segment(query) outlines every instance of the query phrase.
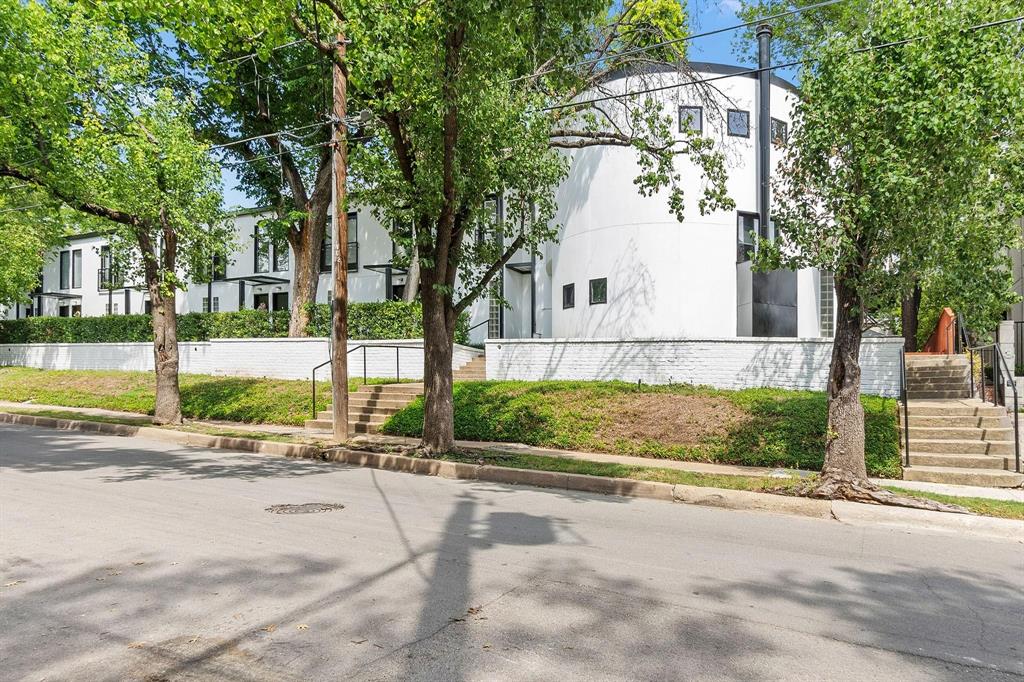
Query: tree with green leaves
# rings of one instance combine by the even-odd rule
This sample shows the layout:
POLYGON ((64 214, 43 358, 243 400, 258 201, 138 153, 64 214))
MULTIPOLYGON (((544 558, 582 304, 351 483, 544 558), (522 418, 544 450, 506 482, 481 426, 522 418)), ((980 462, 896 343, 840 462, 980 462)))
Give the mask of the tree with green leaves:
POLYGON ((837 302, 836 330, 828 384, 828 425, 825 464, 811 495, 887 501, 891 497, 874 489, 865 472, 863 411, 860 402, 860 342, 870 313, 892 303, 905 292, 916 266, 947 257, 963 243, 964 279, 997 277, 1006 266, 999 249, 1014 242, 1014 222, 1024 209, 1024 184, 1020 167, 1024 137, 1024 72, 1021 61, 1024 37, 1017 23, 988 24, 1017 16, 1020 6, 1012 0, 965 0, 955 3, 921 3, 908 0, 874 5, 867 27, 860 34, 835 33, 813 50, 813 62, 802 72, 802 93, 776 193, 777 241, 760 245, 756 266, 769 269, 815 267, 834 273, 837 302), (972 234, 982 228, 995 237, 976 244, 972 234))
MULTIPOLYGON (((459 315, 490 288, 491 282, 517 252, 538 253, 542 243, 556 238, 554 191, 568 171, 572 151, 598 145, 633 150, 641 168, 635 183, 638 192, 664 197, 667 212, 682 218, 684 186, 676 159, 686 155, 700 171, 701 177, 686 180, 704 212, 734 205, 725 190, 725 162, 711 140, 693 131, 679 131, 663 100, 656 97, 617 97, 626 80, 635 88, 689 77, 681 41, 686 32, 685 16, 679 0, 582 0, 490 2, 486 0, 324 0, 296 5, 277 1, 207 0, 170 7, 162 25, 192 43, 202 39, 207 55, 242 44, 265 56, 299 36, 347 74, 350 111, 367 111, 371 120, 351 140, 350 201, 373 209, 406 259, 418 262, 424 315, 425 387, 424 454, 443 452, 453 447, 452 358, 453 335, 459 315), (203 31, 202 25, 231 17, 231 32, 203 31), (487 208, 492 197, 502 197, 507 211, 500 221, 487 208), (343 58, 332 37, 340 30, 350 42, 343 58)), ((141 1, 146 12, 160 12, 155 3, 141 1)))
POLYGON ((37 287, 47 252, 64 242, 65 228, 46 195, 29 185, 8 179, 0 181, 0 306, 32 305, 28 293, 37 287))
MULTIPOLYGON (((917 258, 907 257, 901 262, 903 290, 891 292, 892 300, 869 312, 878 321, 903 334, 907 353, 918 351, 928 337, 943 307, 951 307, 962 316, 969 328, 984 333, 994 329, 1005 310, 1016 301, 1011 279, 1004 270, 978 272, 974 266, 1006 233, 1000 221, 990 221, 980 211, 962 216, 956 195, 949 197, 955 203, 951 208, 952 220, 976 220, 973 228, 960 228, 961 237, 942 244, 942 254, 936 249, 917 258)), ((871 25, 874 13, 872 0, 844 0, 830 4, 817 0, 742 0, 737 16, 744 21, 755 22, 760 18, 777 15, 771 22, 773 28, 772 51, 774 63, 814 59, 816 49, 832 35, 858 36, 871 25)), ((737 35, 735 46, 737 54, 757 59, 751 28, 737 35)), ((929 212, 912 219, 934 222, 948 211, 936 203, 929 212)))
POLYGON ((212 255, 228 250, 229 231, 220 216, 219 170, 204 145, 195 140, 189 107, 150 81, 147 61, 127 34, 103 8, 64 0, 25 3, 18 0, 0 0, 0 176, 35 187, 55 204, 98 221, 108 234, 114 259, 127 283, 138 277, 144 284, 152 305, 156 386, 155 420, 159 423, 181 423, 176 326, 176 291, 188 281, 209 278, 212 255))

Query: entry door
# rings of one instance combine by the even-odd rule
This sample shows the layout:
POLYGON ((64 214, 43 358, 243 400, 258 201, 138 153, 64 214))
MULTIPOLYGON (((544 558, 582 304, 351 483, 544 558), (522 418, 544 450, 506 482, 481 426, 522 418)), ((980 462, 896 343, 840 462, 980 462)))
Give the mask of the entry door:
POLYGON ((287 292, 279 292, 273 294, 272 302, 274 311, 285 311, 289 310, 289 301, 287 292))
POLYGON ((269 296, 266 292, 259 294, 254 294, 253 299, 253 308, 257 310, 269 310, 270 305, 269 296))

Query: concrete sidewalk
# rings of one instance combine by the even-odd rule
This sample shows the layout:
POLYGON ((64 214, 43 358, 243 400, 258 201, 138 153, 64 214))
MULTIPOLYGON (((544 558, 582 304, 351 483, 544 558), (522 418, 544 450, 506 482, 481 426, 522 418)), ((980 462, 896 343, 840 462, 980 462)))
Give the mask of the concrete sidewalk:
MULTIPOLYGON (((787 478, 793 476, 805 477, 814 473, 809 471, 780 469, 619 455, 612 454, 554 449, 513 443, 456 440, 456 446, 462 450, 478 453, 484 458, 489 454, 513 454, 534 455, 631 466, 669 469, 710 475, 787 478)), ((974 497, 998 500, 1024 502, 1024 489, 996 488, 942 484, 891 479, 871 479, 875 484, 962 497, 974 497)), ((187 420, 188 424, 215 428, 293 437, 302 442, 327 445, 335 443, 327 432, 286 425, 259 424, 208 420, 187 420)), ((93 408, 84 408, 0 401, 0 408, 52 410, 99 416, 138 420, 150 420, 146 415, 93 408)), ((408 446, 418 444, 418 439, 380 434, 355 436, 351 442, 379 445, 408 446)))

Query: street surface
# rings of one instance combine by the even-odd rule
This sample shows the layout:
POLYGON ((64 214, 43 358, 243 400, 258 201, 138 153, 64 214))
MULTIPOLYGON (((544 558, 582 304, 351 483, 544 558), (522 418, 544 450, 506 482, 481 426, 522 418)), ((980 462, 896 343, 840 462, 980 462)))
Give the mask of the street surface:
POLYGON ((275 457, 202 450, 150 441, 0 425, 0 672, 2 680, 662 680, 726 679, 775 680, 1019 680, 1024 674, 1024 544, 920 531, 845 526, 837 522, 701 508, 663 502, 443 479, 275 457), (340 503, 345 509, 306 514, 273 514, 267 506, 308 503, 340 503))

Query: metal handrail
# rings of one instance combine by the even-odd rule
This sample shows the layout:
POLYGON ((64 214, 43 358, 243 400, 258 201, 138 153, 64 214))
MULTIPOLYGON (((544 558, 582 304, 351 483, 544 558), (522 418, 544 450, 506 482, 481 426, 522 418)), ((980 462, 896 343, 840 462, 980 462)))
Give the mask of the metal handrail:
POLYGON ((909 410, 906 368, 905 349, 901 347, 900 362, 900 397, 903 403, 904 411, 903 429, 904 439, 904 468, 910 468, 909 425, 909 410))
MULTIPOLYGON (((363 351, 363 381, 364 385, 368 384, 367 359, 367 349, 372 348, 391 348, 395 349, 396 372, 394 383, 401 383, 400 366, 400 352, 404 349, 424 349, 423 344, 357 344, 347 349, 346 354, 347 355, 361 348, 363 351)), ((311 385, 312 389, 312 418, 316 419, 317 412, 316 407, 316 371, 325 366, 331 364, 331 360, 327 360, 313 368, 312 373, 311 385)))
POLYGON ((1014 437, 1015 471, 1021 473, 1020 435, 1019 416, 1019 396, 1014 376, 1009 370, 998 344, 987 344, 989 345, 967 348, 971 355, 971 381, 973 398, 973 354, 978 351, 981 367, 981 397, 982 403, 986 401, 985 381, 986 377, 984 355, 987 350, 992 356, 991 365, 992 371, 993 405, 1000 406, 1000 395, 1002 399, 1001 406, 1006 407, 1006 386, 1008 382, 1013 391, 1013 419, 1014 437), (1009 377, 1009 382, 1003 377, 1009 377))

